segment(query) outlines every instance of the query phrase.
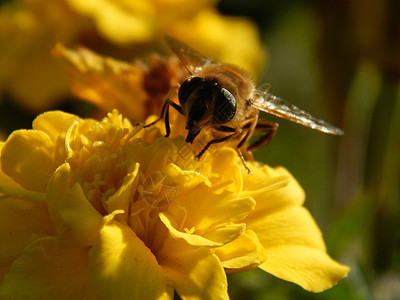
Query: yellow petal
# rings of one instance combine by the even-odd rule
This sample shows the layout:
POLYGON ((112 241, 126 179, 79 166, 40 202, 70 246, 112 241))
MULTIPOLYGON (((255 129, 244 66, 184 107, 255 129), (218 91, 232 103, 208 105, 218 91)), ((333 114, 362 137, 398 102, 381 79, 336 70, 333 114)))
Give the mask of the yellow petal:
POLYGON ((246 220, 247 228, 253 230, 257 234, 260 241, 267 251, 270 249, 284 245, 290 246, 291 245, 295 246, 296 245, 313 248, 323 251, 325 251, 325 246, 323 241, 321 232, 309 212, 303 207, 292 206, 271 214, 261 217, 257 215, 254 217, 250 215, 246 220))
POLYGON ((257 163, 253 162, 248 162, 248 166, 251 168, 252 174, 248 174, 243 176, 243 192, 251 193, 251 194, 269 191, 277 190, 286 187, 293 179, 293 177, 285 168, 281 167, 273 168, 266 165, 261 165, 257 163))
POLYGON ((155 8, 151 1, 132 1, 134 2, 100 0, 96 1, 87 1, 67 0, 73 9, 94 20, 97 28, 99 32, 105 39, 118 44, 126 44, 135 41, 146 41, 152 37, 156 28, 157 22, 155 22, 156 15, 154 9, 155 8))
POLYGON ((33 122, 32 127, 35 130, 41 131, 47 134, 50 140, 55 144, 60 135, 65 135, 71 125, 76 121, 82 120, 75 115, 74 115, 60 111, 51 111, 38 115, 33 122))
POLYGON ((172 287, 168 287, 164 273, 153 254, 128 226, 122 224, 116 221, 110 215, 105 218, 105 222, 100 232, 100 236, 91 249, 89 259, 89 264, 91 281, 96 291, 101 299, 172 299, 173 295, 172 287))
POLYGON ((246 224, 242 223, 223 223, 218 227, 203 234, 201 235, 205 238, 212 241, 216 241, 221 243, 224 244, 228 243, 234 240, 240 236, 244 231, 246 228, 246 224))
POLYGON ((141 165, 145 176, 149 176, 160 171, 160 169, 167 165, 171 162, 171 158, 177 157, 177 150, 175 144, 171 139, 165 138, 157 138, 153 143, 146 147, 143 147, 142 152, 143 157, 138 161, 144 161, 141 165))
POLYGON ((260 268, 282 279, 293 282, 308 290, 315 292, 319 292, 331 287, 341 279, 346 276, 349 268, 341 265, 330 258, 326 253, 325 247, 320 230, 307 210, 303 207, 292 206, 259 219, 257 218, 248 221, 248 228, 255 231, 261 243, 264 247, 267 258, 260 268))
POLYGON ((224 268, 227 269, 238 270, 243 269, 252 265, 258 265, 263 262, 266 258, 264 249, 260 243, 256 234, 250 230, 246 230, 240 237, 233 241, 223 246, 216 249, 215 253, 219 258, 224 268))
POLYGON ((165 167, 164 171, 166 175, 170 176, 176 186, 179 186, 179 191, 176 192, 181 192, 185 193, 187 191, 191 190, 197 186, 201 183, 203 183, 207 186, 210 186, 211 184, 207 177, 200 173, 195 171, 185 170, 179 167, 175 164, 170 164, 165 167))
POLYGON ((256 168, 251 167, 253 174, 247 174, 243 176, 243 192, 239 195, 244 196, 251 195, 256 201, 255 213, 261 215, 266 215, 276 210, 279 210, 287 206, 300 206, 304 203, 305 197, 304 191, 299 184, 285 168, 280 167, 276 168, 272 168, 265 165, 261 166, 256 166, 256 168))
POLYGON ((55 171, 53 175, 49 181, 47 188, 47 200, 49 215, 55 227, 59 226, 62 221, 62 219, 59 212, 61 200, 69 190, 72 182, 71 175, 70 165, 68 163, 64 163, 55 171))
POLYGON ((70 189, 69 184, 69 165, 66 163, 57 170, 49 183, 48 196, 49 210, 52 212, 53 218, 57 222, 57 226, 59 241, 62 245, 85 246, 90 246, 98 236, 103 217, 88 201, 79 184, 74 184, 70 189))
MULTIPOLYGON (((4 185, 4 186, 16 188, 20 188, 22 187, 18 184, 11 178, 3 172, 1 164, 1 158, 0 160, 0 184, 4 185)), ((5 142, 0 141, 0 155, 1 153, 5 142)))
POLYGON ((296 283, 305 289, 314 292, 320 292, 330 288, 347 275, 349 268, 334 261, 323 251, 302 246, 289 246, 281 245, 283 246, 271 248, 267 250, 267 261, 258 267, 275 276, 288 281, 296 283))
POLYGON ((229 147, 225 147, 220 149, 214 153, 210 154, 214 156, 211 161, 212 161, 212 171, 214 174, 218 174, 218 180, 222 185, 221 190, 227 190, 231 191, 235 193, 239 193, 243 185, 242 179, 241 166, 242 162, 240 161, 236 151, 229 147), (226 183, 230 183, 227 186, 226 183))
MULTIPOLYGON (((39 192, 35 192, 24 189, 11 178, 4 173, 1 166, 1 158, 0 161, 0 192, 11 197, 15 197, 17 198, 24 199, 36 202, 46 202, 46 194, 39 192)), ((2 150, 5 142, 0 142, 0 154, 2 150)))
POLYGON ((14 259, 18 257, 33 239, 39 236, 51 235, 55 233, 51 222, 49 218, 46 205, 20 199, 3 196, 0 200, 0 239, 1 243, 0 252, 0 266, 9 266, 14 259))
POLYGON ((214 194, 201 189, 194 189, 194 190, 181 197, 176 197, 173 203, 169 207, 167 212, 175 219, 179 221, 185 218, 185 222, 181 225, 190 228, 195 227, 196 231, 205 233, 215 226, 219 226, 221 224, 232 222, 238 222, 244 219, 255 208, 255 200, 249 197, 243 198, 237 198, 235 194, 229 192, 225 192, 221 194, 214 194), (187 215, 183 217, 181 207, 185 207, 187 215))
POLYGON ((31 130, 18 130, 11 134, 4 145, 1 154, 1 162, 3 171, 14 180, 22 186, 27 189, 40 192, 44 192, 50 178, 56 167, 54 163, 54 148, 48 136, 43 132, 31 130))
POLYGON ((245 228, 245 224, 240 223, 236 224, 231 223, 237 222, 243 219, 254 209, 255 202, 251 197, 243 198, 236 198, 232 193, 226 192, 222 194, 213 194, 194 190, 184 196, 175 198, 172 204, 165 213, 160 213, 160 218, 169 230, 171 234, 178 238, 182 238, 192 245, 213 247, 222 245, 235 239, 242 233, 245 228), (193 229, 195 230, 189 234, 184 232, 193 229), (183 213, 182 207, 185 207, 185 213, 183 213))
POLYGON ((89 249, 85 247, 73 248, 58 248, 56 238, 42 238, 30 246, 12 265, 9 273, 5 275, 0 291, 0 299, 97 299, 90 287, 88 273, 87 257, 89 249))
POLYGON ((227 291, 227 283, 225 273, 219 259, 206 248, 199 248, 188 245, 185 241, 168 238, 165 242, 162 248, 157 254, 159 262, 177 292, 182 299, 229 299, 227 291))
MULTIPOLYGON (((24 189, 17 183, 3 172, 1 164, 1 158, 0 161, 0 192, 8 196, 17 198, 24 199, 36 202, 45 202, 46 198, 45 193, 31 191, 24 189)), ((0 154, 4 145, 4 142, 0 142, 0 154)))
POLYGON ((72 91, 78 96, 96 105, 106 112, 116 109, 123 112, 133 120, 142 121, 146 118, 146 111, 145 102, 147 95, 142 86, 143 76, 143 71, 139 68, 132 64, 128 64, 108 57, 103 57, 85 48, 79 48, 76 50, 71 50, 66 48, 59 44, 53 52, 62 62, 68 73, 72 91))
POLYGON ((171 223, 171 217, 167 215, 164 213, 160 213, 159 215, 160 219, 164 224, 167 228, 172 236, 175 238, 181 239, 185 240, 188 244, 199 247, 214 247, 221 246, 224 244, 220 242, 215 242, 207 239, 199 235, 189 233, 185 233, 180 231, 176 229, 176 223, 174 227, 171 223))
POLYGON ((94 241, 98 236, 102 219, 102 215, 89 203, 79 184, 75 184, 61 199, 59 211, 62 221, 58 230, 59 239, 61 244, 70 246, 73 245, 87 246, 92 245, 94 241))
MULTIPOLYGON (((139 163, 136 163, 132 172, 130 172, 124 177, 123 182, 118 190, 111 196, 110 196, 106 202, 107 208, 108 213, 111 213, 116 210, 122 210, 128 213, 129 209, 129 202, 131 198, 132 194, 137 188, 138 181, 139 163)), ((127 221, 128 216, 124 213, 124 221, 127 221)), ((117 215, 117 219, 120 220, 121 215, 117 215)))

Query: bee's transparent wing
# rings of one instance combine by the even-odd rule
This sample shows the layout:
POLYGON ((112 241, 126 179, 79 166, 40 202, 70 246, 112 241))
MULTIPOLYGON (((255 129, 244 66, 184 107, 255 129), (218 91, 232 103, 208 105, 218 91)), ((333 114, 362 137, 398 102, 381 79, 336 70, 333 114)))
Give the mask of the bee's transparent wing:
POLYGON ((165 38, 166 42, 171 50, 176 54, 190 74, 194 74, 197 70, 208 64, 212 63, 212 59, 206 57, 176 39, 172 37, 167 35, 165 38))
POLYGON ((278 97, 275 96, 268 92, 264 92, 260 94, 256 98, 252 100, 252 105, 259 110, 291 121, 311 128, 323 132, 336 135, 344 135, 342 130, 331 125, 322 120, 316 118, 310 115, 310 114, 287 102, 278 97))

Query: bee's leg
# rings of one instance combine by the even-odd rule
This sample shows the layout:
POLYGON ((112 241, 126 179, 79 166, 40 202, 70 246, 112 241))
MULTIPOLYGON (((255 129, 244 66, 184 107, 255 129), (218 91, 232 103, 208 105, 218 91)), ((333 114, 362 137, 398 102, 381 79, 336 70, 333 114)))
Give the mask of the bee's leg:
POLYGON ((258 120, 254 132, 267 132, 260 139, 251 144, 247 147, 246 151, 252 151, 260 148, 263 146, 268 144, 274 136, 278 128, 278 123, 275 123, 271 121, 265 120, 258 120))
MULTIPOLYGON (((242 163, 246 169, 248 173, 248 174, 252 174, 251 170, 249 168, 246 163, 242 152, 240 148, 236 148, 236 150, 240 159, 241 159, 242 163)), ((247 158, 247 155, 246 156, 247 158)))
MULTIPOLYGON (((245 121, 242 127, 246 132, 243 136, 243 137, 240 141, 237 146, 237 149, 241 149, 245 143, 249 141, 255 130, 258 122, 258 115, 254 115, 253 117, 245 121)), ((252 161, 254 160, 252 155, 250 151, 246 148, 244 150, 245 157, 246 155, 247 160, 252 161)))
POLYGON ((150 123, 143 126, 145 128, 149 127, 153 125, 159 121, 164 118, 164 116, 166 109, 169 104, 170 101, 168 97, 164 102, 162 108, 160 117, 158 118, 154 121, 150 123))
POLYGON ((149 124, 142 126, 145 128, 153 125, 159 121, 164 118, 165 122, 165 125, 166 133, 165 137, 168 137, 170 134, 169 114, 169 106, 171 106, 175 108, 179 113, 183 114, 183 110, 182 107, 173 102, 168 98, 164 101, 161 112, 161 116, 154 121, 149 124))
MULTIPOLYGON (((242 129, 245 131, 242 133, 242 137, 236 148, 237 153, 248 173, 248 174, 252 174, 251 170, 250 170, 245 161, 242 150, 241 149, 244 144, 250 139, 255 129, 257 122, 258 118, 256 114, 254 117, 248 120, 246 120, 242 126, 242 129)), ((249 161, 253 161, 253 156, 252 158, 251 152, 247 151, 247 149, 243 149, 246 157, 249 161)))
POLYGON ((165 113, 165 119, 164 117, 165 123, 166 134, 165 137, 169 137, 170 133, 169 113, 169 106, 171 106, 177 110, 180 114, 183 114, 183 110, 181 106, 180 106, 168 99, 168 103, 164 113, 165 113))
MULTIPOLYGON (((240 148, 250 137, 251 128, 255 129, 253 123, 255 124, 257 123, 253 121, 253 122, 247 122, 243 127, 243 129, 247 131, 246 132, 243 136, 243 137, 237 146, 236 151, 244 166, 250 175, 251 174, 252 174, 251 170, 248 167, 246 163, 242 152, 240 148)), ((213 128, 217 130, 225 132, 234 132, 238 133, 237 129, 231 127, 223 126, 213 128)), ((248 159, 248 155, 247 150, 245 153, 248 159)), ((234 135, 230 135, 231 138, 234 135)))
POLYGON ((166 136, 167 138, 170 134, 169 113, 169 107, 170 105, 174 107, 179 113, 183 114, 183 108, 172 101, 170 100, 171 96, 175 95, 178 91, 179 89, 179 85, 175 85, 177 86, 172 87, 168 94, 168 95, 162 106, 161 114, 159 118, 149 124, 143 126, 144 128, 149 127, 153 125, 159 121, 164 118, 165 120, 166 136))
POLYGON ((231 138, 236 135, 236 129, 234 133, 221 138, 217 138, 212 140, 208 142, 204 148, 196 155, 196 158, 200 159, 201 157, 209 147, 213 144, 220 143, 230 139, 231 138))
MULTIPOLYGON (((249 175, 251 173, 244 160, 243 154, 241 148, 245 142, 246 142, 250 139, 251 135, 249 133, 250 131, 248 130, 242 139, 237 146, 237 148, 236 149, 247 170, 249 171, 249 175)), ((247 149, 249 148, 244 148, 243 150, 245 157, 246 155, 247 160, 253 162, 254 160, 252 153, 247 149)))

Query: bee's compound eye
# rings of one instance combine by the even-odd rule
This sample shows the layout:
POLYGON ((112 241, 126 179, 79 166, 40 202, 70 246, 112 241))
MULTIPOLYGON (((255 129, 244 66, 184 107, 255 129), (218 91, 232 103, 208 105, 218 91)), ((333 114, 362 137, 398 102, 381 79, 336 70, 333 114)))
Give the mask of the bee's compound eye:
POLYGON ((218 124, 223 124, 231 120, 234 116, 236 112, 236 100, 234 96, 226 89, 222 88, 218 97, 216 103, 214 110, 213 118, 215 123, 218 124))
POLYGON ((191 93, 203 82, 204 82, 204 79, 199 77, 193 77, 195 78, 190 78, 184 81, 181 85, 179 89, 178 96, 181 106, 185 106, 184 105, 191 93))

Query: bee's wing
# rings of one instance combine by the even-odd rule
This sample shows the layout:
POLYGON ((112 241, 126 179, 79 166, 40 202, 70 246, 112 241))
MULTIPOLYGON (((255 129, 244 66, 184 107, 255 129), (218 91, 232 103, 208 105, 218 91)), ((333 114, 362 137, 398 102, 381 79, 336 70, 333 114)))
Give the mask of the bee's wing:
POLYGON ((165 38, 166 42, 171 50, 176 54, 183 64, 187 70, 192 76, 195 72, 199 69, 208 64, 212 63, 212 59, 206 57, 179 41, 172 37, 168 35, 165 38))
POLYGON ((316 118, 312 116, 308 113, 289 103, 267 92, 265 92, 252 100, 252 105, 259 110, 276 116, 282 118, 287 119, 291 121, 311 128, 317 130, 327 133, 337 135, 344 135, 342 130, 331 125, 322 120, 316 118))

